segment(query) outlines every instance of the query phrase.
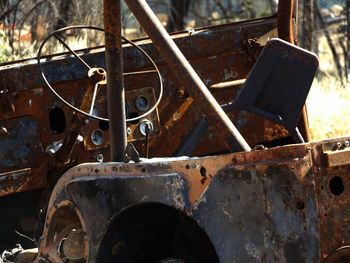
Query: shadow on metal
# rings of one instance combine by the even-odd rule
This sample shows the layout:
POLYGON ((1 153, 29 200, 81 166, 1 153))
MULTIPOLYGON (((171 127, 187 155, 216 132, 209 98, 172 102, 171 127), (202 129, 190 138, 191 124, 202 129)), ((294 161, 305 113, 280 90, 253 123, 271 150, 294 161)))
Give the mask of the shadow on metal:
POLYGON ((110 224, 100 244, 96 262, 98 263, 115 262, 120 262, 124 263, 129 262, 183 262, 218 263, 219 259, 209 238, 206 234, 191 217, 176 209, 166 205, 158 203, 144 203, 129 208, 115 215, 110 224))

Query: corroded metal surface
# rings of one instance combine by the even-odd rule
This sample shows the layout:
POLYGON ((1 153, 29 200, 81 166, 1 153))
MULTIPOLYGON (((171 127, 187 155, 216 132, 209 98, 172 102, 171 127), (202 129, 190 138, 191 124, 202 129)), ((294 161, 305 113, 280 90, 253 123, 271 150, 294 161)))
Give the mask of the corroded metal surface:
POLYGON ((278 7, 278 34, 280 38, 290 43, 294 43, 295 35, 294 37, 293 26, 293 18, 295 18, 294 9, 294 4, 297 0, 280 0, 278 7))
POLYGON ((120 162, 124 161, 127 139, 126 128, 125 95, 123 69, 123 56, 122 41, 121 0, 103 0, 104 13, 105 45, 106 62, 107 80, 107 93, 109 124, 111 160, 120 162))
POLYGON ((312 145, 313 151, 315 182, 318 203, 317 201, 319 215, 320 233, 321 256, 324 262, 347 262, 349 259, 349 250, 346 246, 350 243, 349 226, 350 205, 349 202, 350 198, 349 191, 349 165, 341 160, 337 160, 338 163, 327 160, 327 155, 332 154, 342 154, 348 151, 348 144, 349 138, 342 138, 329 140, 321 144, 316 144, 312 145))
MULTIPOLYGON (((220 262, 228 262, 233 259, 238 261, 263 262, 296 260, 293 262, 319 262, 319 234, 314 183, 314 177, 312 171, 312 153, 306 145, 299 145, 246 153, 179 160, 173 159, 153 160, 147 163, 122 165, 114 163, 98 164, 85 164, 70 169, 58 182, 50 201, 44 237, 61 236, 58 230, 54 229, 52 219, 62 208, 62 204, 74 203, 74 210, 79 211, 79 217, 87 236, 89 252, 85 254, 85 261, 94 262, 99 249, 99 240, 105 240, 109 235, 109 229, 113 229, 113 223, 118 217, 120 211, 143 204, 159 203, 183 212, 185 217, 190 215, 208 236, 214 247, 220 262), (262 164, 261 155, 268 156, 262 164)), ((40 255, 50 254, 47 249, 55 249, 59 243, 44 238, 40 255)), ((145 223, 148 215, 144 214, 145 223)))
POLYGON ((6 134, 1 135, 0 162, 0 172, 10 171, 12 169, 19 169, 27 167, 33 167, 38 165, 41 153, 37 122, 36 122, 35 118, 27 117, 20 118, 9 120, 1 121, 0 126, 6 130, 6 134))
POLYGON ((201 199, 193 213, 194 218, 198 219, 200 225, 211 238, 222 262, 229 262, 233 259, 242 262, 318 262, 319 258, 318 252, 319 248, 316 202, 312 184, 300 179, 306 175, 296 173, 292 170, 293 165, 298 166, 308 165, 308 161, 303 160, 284 164, 280 163, 244 165, 240 167, 226 167, 219 172, 201 199))
MULTIPOLYGON (((35 63, 27 61, 0 67, 0 144, 0 160, 0 195, 5 195, 0 202, 0 229, 0 245, 5 248, 13 243, 13 229, 20 229, 30 236, 38 230, 37 239, 41 236, 39 254, 35 262, 66 262, 70 260, 84 262, 165 262, 170 261, 203 262, 335 262, 348 259, 350 239, 348 222, 350 214, 349 196, 349 139, 293 145, 287 129, 243 111, 232 111, 228 116, 245 138, 254 151, 229 154, 227 145, 216 135, 217 129, 212 125, 200 140, 194 152, 195 157, 148 159, 140 163, 112 163, 110 157, 108 125, 77 115, 67 108, 45 88, 35 63), (44 187, 41 191, 9 195, 44 187)), ((232 103, 241 88, 241 80, 246 78, 268 39, 279 36, 293 43, 293 1, 280 1, 279 16, 178 33, 171 37, 189 62, 220 105, 232 103)), ((147 119, 154 124, 156 132, 147 140, 140 131, 141 122, 129 123, 128 139, 142 155, 145 151, 152 157, 172 156, 203 117, 194 92, 188 93, 186 87, 166 63, 169 58, 162 59, 153 43, 148 38, 135 41, 156 61, 164 81, 164 96, 155 113, 147 119)), ((53 86, 73 104, 83 102, 85 94, 93 90, 93 83, 77 59, 66 54, 43 61, 43 68, 53 86)), ((145 96, 150 103, 154 103, 159 92, 157 77, 153 74, 125 75, 126 101, 128 114, 142 114, 135 103, 139 95, 145 96)), ((152 69, 151 64, 132 46, 123 45, 124 72, 129 72, 152 69)), ((81 55, 86 62, 97 67, 105 67, 104 49, 92 49, 81 55)), ((107 113, 106 90, 101 88, 101 95, 96 104, 103 115, 107 113)), ((217 121, 216 113, 208 110, 206 118, 217 121)), ((303 135, 307 136, 307 125, 303 125, 303 135)))
MULTIPOLYGON (((0 87, 7 99, 1 103, 11 101, 14 110, 1 115, 2 120, 13 120, 27 115, 35 119, 40 140, 40 159, 42 164, 50 162, 48 169, 54 169, 58 174, 77 164, 97 160, 96 156, 102 156, 105 161, 110 160, 108 127, 98 121, 88 120, 80 116, 76 116, 45 88, 37 70, 37 65, 29 62, 4 66, 0 71, 0 87), (56 158, 48 153, 63 140, 73 137, 71 147, 63 146, 62 151, 58 151, 61 157, 56 158), (97 129, 104 139, 101 143, 94 144, 91 139, 97 129), (75 142, 76 136, 72 134, 72 130, 83 136, 83 142, 75 142), (56 113, 50 119, 50 112, 56 113), (61 119, 61 123, 54 122, 61 119)), ((255 52, 259 52, 269 37, 276 36, 276 18, 259 20, 201 29, 190 33, 180 33, 172 38, 196 70, 206 85, 210 86, 214 84, 245 78, 256 58, 255 52), (248 43, 252 37, 258 44, 251 47, 248 43)), ((170 69, 159 56, 154 46, 147 40, 136 41, 158 63, 164 82, 164 96, 156 112, 149 118, 155 128, 155 133, 150 135, 149 148, 149 157, 171 156, 201 117, 201 113, 194 104, 182 85, 178 83, 170 69)), ((94 84, 87 75, 86 69, 75 57, 54 58, 42 65, 49 80, 61 95, 70 101, 78 103, 84 95, 87 88, 93 89, 94 84)), ((251 146, 264 142, 288 136, 287 132, 277 125, 243 112, 231 112, 229 116, 247 140, 251 146)), ((126 102, 131 110, 130 114, 142 114, 134 106, 137 92, 143 92, 147 89, 154 91, 147 97, 150 103, 154 103, 154 96, 158 96, 158 86, 156 74, 144 74, 143 75, 125 76, 126 102)), ((124 66, 126 72, 151 69, 151 64, 135 48, 124 45, 124 66)), ((193 154, 198 155, 207 155, 211 153, 227 151, 227 147, 215 136, 214 128, 210 127, 193 154)), ((139 123, 130 123, 129 127, 131 132, 128 136, 128 141, 134 141, 139 153, 145 153, 144 139, 139 131, 139 123)), ((210 90, 221 105, 233 100, 240 87, 210 90)), ((97 49, 81 57, 91 65, 104 66, 104 53, 97 49)), ((107 112, 106 101, 106 89, 101 89, 97 104, 102 116, 107 112)), ((42 182, 46 181, 46 172, 40 174, 42 182)))
MULTIPOLYGON (((348 233, 347 211, 349 210, 348 197, 348 165, 344 164, 337 167, 329 167, 324 156, 327 151, 347 145, 348 139, 300 145, 279 147, 273 149, 201 158, 169 159, 153 160, 147 163, 123 165, 113 163, 80 165, 67 172, 58 183, 51 198, 46 224, 47 228, 45 236, 52 230, 50 218, 61 208, 54 204, 68 201, 75 204, 74 209, 84 214, 80 217, 83 225, 92 224, 86 229, 90 242, 88 246, 93 250, 85 254, 86 258, 94 259, 98 250, 98 244, 93 240, 100 240, 112 224, 107 218, 117 218, 121 207, 133 207, 138 204, 156 202, 172 207, 193 218, 208 236, 221 262, 227 262, 232 259, 254 262, 324 262, 336 262, 349 256, 347 245, 350 240, 348 233), (95 221, 102 222, 106 224, 96 226, 95 221), (168 197, 160 198, 163 194, 168 197)), ((42 251, 46 251, 47 247, 44 241, 42 251)))
POLYGON ((214 128, 219 136, 219 139, 223 139, 226 143, 227 147, 234 151, 250 151, 251 149, 248 144, 232 122, 225 113, 193 68, 176 45, 149 6, 146 1, 135 0, 131 1, 126 0, 127 5, 139 21, 154 43, 160 54, 169 66, 173 73, 195 101, 196 105, 207 117, 210 124, 214 126, 214 128))
POLYGON ((43 174, 47 168, 45 159, 43 159, 42 147, 39 135, 39 128, 36 119, 32 117, 21 117, 12 119, 0 121, 0 125, 6 132, 1 136, 0 153, 0 196, 42 187, 46 184, 46 178, 43 174))

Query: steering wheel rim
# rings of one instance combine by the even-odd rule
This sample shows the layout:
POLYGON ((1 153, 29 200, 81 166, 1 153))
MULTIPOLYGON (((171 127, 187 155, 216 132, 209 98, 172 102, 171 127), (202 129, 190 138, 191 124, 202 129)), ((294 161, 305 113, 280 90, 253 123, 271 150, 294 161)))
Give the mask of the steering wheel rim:
MULTIPOLYGON (((71 104, 67 101, 52 87, 50 83, 47 79, 42 67, 41 62, 42 57, 41 54, 43 48, 48 40, 54 37, 66 47, 71 54, 79 59, 86 66, 91 69, 91 67, 72 50, 70 48, 64 41, 57 37, 57 34, 63 32, 74 29, 87 29, 99 31, 104 32, 104 29, 99 27, 83 25, 77 25, 75 26, 70 26, 59 29, 52 32, 44 39, 40 45, 37 56, 37 61, 40 73, 46 85, 56 97, 60 99, 63 103, 74 111, 79 113, 89 118, 101 121, 105 121, 109 122, 109 118, 105 118, 93 115, 86 112, 78 108, 71 104)), ((130 122, 139 120, 144 118, 152 113, 158 106, 162 98, 164 89, 161 74, 157 66, 151 57, 140 47, 130 40, 122 36, 123 40, 140 51, 147 59, 151 63, 155 70, 159 80, 159 94, 157 99, 154 105, 147 111, 141 115, 133 118, 126 119, 126 122, 130 122)), ((130 75, 137 74, 141 74, 139 73, 123 73, 130 75)))

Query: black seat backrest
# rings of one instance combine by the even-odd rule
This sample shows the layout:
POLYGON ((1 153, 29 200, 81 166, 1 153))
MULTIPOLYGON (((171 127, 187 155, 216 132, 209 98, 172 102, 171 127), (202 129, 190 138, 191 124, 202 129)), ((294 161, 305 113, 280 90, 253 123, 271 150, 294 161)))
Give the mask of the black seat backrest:
POLYGON ((282 125, 287 128, 293 136, 297 133, 299 142, 304 142, 298 131, 297 127, 302 109, 305 102, 319 64, 317 56, 310 52, 299 47, 290 44, 280 39, 272 39, 266 45, 256 63, 248 76, 243 88, 235 103, 235 107, 245 110, 282 125))

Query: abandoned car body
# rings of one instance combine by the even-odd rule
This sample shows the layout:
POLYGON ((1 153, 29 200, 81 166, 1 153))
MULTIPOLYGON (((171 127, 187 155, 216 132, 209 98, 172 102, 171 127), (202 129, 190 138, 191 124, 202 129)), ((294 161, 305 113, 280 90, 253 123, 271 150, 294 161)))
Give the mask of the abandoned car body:
POLYGON ((111 22, 111 14, 118 14, 118 1, 105 1, 106 59, 104 48, 85 50, 78 59, 75 52, 42 58, 4 65, 0 67, 0 223, 0 245, 3 250, 28 241, 13 231, 34 237, 39 250, 34 262, 312 262, 336 262, 348 259, 350 238, 348 220, 350 212, 349 193, 349 137, 319 142, 309 142, 306 112, 302 108, 317 68, 317 57, 278 38, 294 43, 295 29, 295 2, 288 0, 280 1, 277 16, 178 33, 172 36, 175 46, 154 18, 145 1, 125 1, 153 40, 144 39, 124 43, 121 56, 121 39, 112 35, 121 28, 111 22), (125 85, 125 99, 110 94, 110 83, 125 85), (111 104, 119 111, 112 114, 111 104), (126 146, 123 137, 133 143, 126 146), (182 59, 177 45, 187 60, 182 59), (197 72, 192 72, 188 60, 197 72), (118 70, 124 67, 124 77, 118 70), (112 118, 121 113, 121 118, 112 118))

